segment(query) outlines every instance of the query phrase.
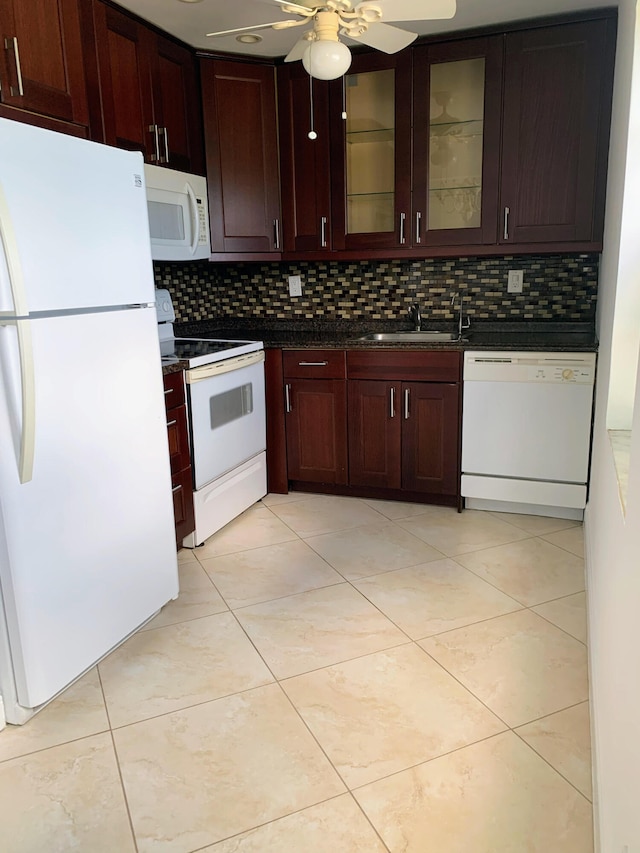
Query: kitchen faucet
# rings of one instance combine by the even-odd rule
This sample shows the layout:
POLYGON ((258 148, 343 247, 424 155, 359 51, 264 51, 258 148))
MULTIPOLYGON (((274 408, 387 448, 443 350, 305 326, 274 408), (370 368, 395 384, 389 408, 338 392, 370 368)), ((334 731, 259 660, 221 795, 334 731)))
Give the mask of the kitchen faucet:
POLYGON ((462 339, 462 331, 470 328, 470 321, 468 315, 466 320, 464 320, 463 309, 463 296, 461 292, 457 294, 454 292, 451 297, 451 305, 455 306, 456 295, 459 295, 459 304, 458 327, 458 340, 462 339))
POLYGON ((415 327, 415 331, 421 331, 421 326, 422 320, 420 307, 418 303, 412 303, 408 311, 409 318, 414 322, 415 327))

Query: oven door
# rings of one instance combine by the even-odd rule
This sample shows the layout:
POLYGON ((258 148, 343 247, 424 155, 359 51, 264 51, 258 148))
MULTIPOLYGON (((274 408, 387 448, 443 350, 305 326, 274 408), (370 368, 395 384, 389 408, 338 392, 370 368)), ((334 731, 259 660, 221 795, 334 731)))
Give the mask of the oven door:
POLYGON ((190 416, 192 462, 196 491, 264 450, 266 446, 264 351, 253 352, 186 371, 190 416))

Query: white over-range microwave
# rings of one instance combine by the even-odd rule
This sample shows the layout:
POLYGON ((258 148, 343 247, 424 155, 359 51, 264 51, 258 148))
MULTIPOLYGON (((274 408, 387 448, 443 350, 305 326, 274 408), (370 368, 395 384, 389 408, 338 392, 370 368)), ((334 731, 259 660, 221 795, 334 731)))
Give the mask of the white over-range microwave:
POLYGON ((211 255, 206 178, 199 176, 151 165, 144 165, 151 243, 151 252, 153 260, 176 261, 187 261, 207 258, 211 255))

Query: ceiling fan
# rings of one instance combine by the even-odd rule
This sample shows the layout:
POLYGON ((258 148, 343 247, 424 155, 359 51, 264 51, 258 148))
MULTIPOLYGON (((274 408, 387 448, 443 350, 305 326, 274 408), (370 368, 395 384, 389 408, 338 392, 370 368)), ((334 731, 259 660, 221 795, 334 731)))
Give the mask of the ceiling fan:
POLYGON ((300 18, 279 21, 206 34, 211 38, 270 28, 280 30, 309 24, 313 25, 294 46, 286 57, 285 62, 301 60, 310 77, 327 80, 339 78, 348 70, 352 59, 349 48, 339 39, 339 35, 350 41, 359 42, 389 54, 396 53, 414 41, 418 35, 383 22, 419 21, 453 18, 456 10, 456 0, 346 0, 325 0, 319 3, 315 0, 261 0, 261 2, 275 3, 286 13, 300 18))

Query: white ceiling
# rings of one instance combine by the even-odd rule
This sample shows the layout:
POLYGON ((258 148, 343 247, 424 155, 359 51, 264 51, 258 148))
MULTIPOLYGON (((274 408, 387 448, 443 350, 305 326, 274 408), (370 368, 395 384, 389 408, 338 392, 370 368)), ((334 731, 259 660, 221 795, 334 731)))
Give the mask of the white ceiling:
MULTIPOLYGON (((293 18, 269 0, 202 0, 198 2, 182 2, 178 0, 116 0, 121 5, 194 47, 250 55, 272 57, 285 56, 307 26, 278 32, 270 29, 258 31, 264 40, 256 45, 239 44, 233 35, 214 39, 205 37, 207 32, 272 22, 293 18)), ((618 5, 618 0, 505 0, 457 0, 457 14, 452 20, 398 24, 403 28, 422 35, 455 31, 485 25, 574 11, 618 5)), ((429 9, 429 0, 424 0, 425 9, 429 9)))

